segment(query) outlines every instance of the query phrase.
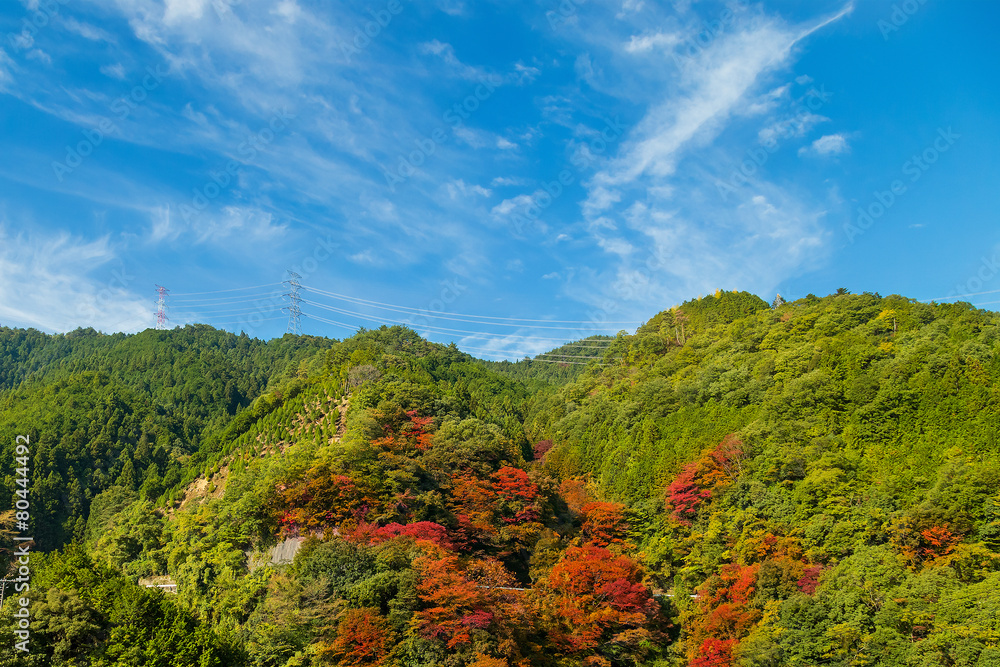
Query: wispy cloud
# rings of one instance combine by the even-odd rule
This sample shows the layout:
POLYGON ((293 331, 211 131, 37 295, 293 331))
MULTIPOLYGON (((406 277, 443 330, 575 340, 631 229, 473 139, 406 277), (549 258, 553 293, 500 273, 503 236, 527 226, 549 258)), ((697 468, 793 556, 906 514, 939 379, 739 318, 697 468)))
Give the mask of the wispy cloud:
POLYGON ((839 134, 825 135, 815 140, 808 148, 804 147, 799 150, 798 155, 814 154, 820 156, 829 156, 842 154, 849 151, 850 147, 844 134, 839 134))
POLYGON ((13 81, 13 75, 12 71, 15 66, 13 61, 8 55, 4 49, 0 47, 0 90, 6 89, 13 81))
POLYGON ((0 302, 0 322, 9 326, 33 327, 50 332, 64 332, 80 327, 92 327, 106 331, 138 331, 153 324, 150 302, 136 296, 127 271, 119 269, 114 262, 118 258, 107 237, 94 240, 85 240, 66 233, 41 236, 23 234, 11 235, 8 224, 0 223, 0 294, 5 295, 0 302))
MULTIPOLYGON (((610 297, 612 302, 644 304, 668 294, 683 296, 728 286, 766 290, 825 255, 824 206, 762 179, 740 194, 735 205, 707 196, 707 185, 716 178, 702 166, 679 171, 678 164, 700 151, 703 159, 720 152, 715 143, 730 126, 760 116, 775 116, 761 133, 802 134, 823 117, 798 114, 794 127, 781 123, 782 109, 789 104, 789 84, 773 86, 765 93, 755 92, 794 60, 797 45, 808 35, 851 11, 850 4, 840 12, 804 25, 793 25, 759 12, 743 16, 705 47, 679 58, 670 50, 684 41, 673 33, 648 33, 632 37, 621 50, 634 58, 669 60, 676 65, 676 78, 665 87, 662 99, 651 98, 648 111, 629 131, 619 150, 586 182, 587 194, 581 207, 585 220, 596 221, 624 216, 627 226, 615 236, 608 236, 601 226, 591 226, 594 243, 618 260, 617 269, 593 272, 575 297, 582 298, 589 289, 594 304, 610 297)), ((831 139, 818 147, 831 153, 838 148, 831 139)))
POLYGON ((116 63, 111 65, 105 65, 100 67, 100 72, 106 76, 123 81, 126 77, 125 67, 120 63, 116 63))
POLYGON ((103 41, 111 43, 115 43, 115 39, 106 31, 88 23, 79 21, 72 17, 66 17, 62 19, 62 25, 69 31, 91 41, 103 41))

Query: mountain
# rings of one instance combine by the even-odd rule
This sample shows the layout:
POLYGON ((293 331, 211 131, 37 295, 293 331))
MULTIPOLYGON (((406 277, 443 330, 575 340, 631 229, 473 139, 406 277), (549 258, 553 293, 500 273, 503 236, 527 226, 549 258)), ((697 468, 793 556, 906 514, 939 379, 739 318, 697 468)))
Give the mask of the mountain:
MULTIPOLYGON (((721 291, 657 314, 634 333, 577 342, 524 362, 484 362, 398 326, 362 332, 344 341, 292 336, 265 342, 200 326, 126 336, 80 331, 60 336, 0 328, 0 437, 9 466, 0 510, 16 510, 16 435, 30 435, 31 655, 15 652, 18 600, 6 589, 1 665, 472 665, 479 667, 526 665, 1000 665, 1000 573, 999 316, 964 304, 928 305, 897 296, 839 294, 771 305, 748 293, 721 291)), ((12 555, 15 516, 6 512, 5 546, 12 555)))

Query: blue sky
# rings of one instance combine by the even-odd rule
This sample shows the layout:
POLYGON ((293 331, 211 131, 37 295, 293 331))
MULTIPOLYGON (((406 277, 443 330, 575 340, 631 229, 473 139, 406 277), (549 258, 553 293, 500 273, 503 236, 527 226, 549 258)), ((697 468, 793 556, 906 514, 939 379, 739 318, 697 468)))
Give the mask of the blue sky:
POLYGON ((168 287, 170 324, 204 321, 264 338, 283 334, 287 320, 280 297, 287 269, 297 269, 305 286, 303 331, 342 338, 356 326, 408 320, 430 337, 491 357, 532 355, 566 340, 633 327, 665 308, 721 287, 792 299, 846 288, 923 299, 964 297, 987 308, 1000 301, 1000 256, 995 157, 1000 141, 997 29, 1000 5, 983 0, 713 2, 381 0, 341 4, 304 0, 21 0, 0 6, 0 324, 61 332, 88 325, 104 331, 138 331, 155 324, 155 283, 168 287))

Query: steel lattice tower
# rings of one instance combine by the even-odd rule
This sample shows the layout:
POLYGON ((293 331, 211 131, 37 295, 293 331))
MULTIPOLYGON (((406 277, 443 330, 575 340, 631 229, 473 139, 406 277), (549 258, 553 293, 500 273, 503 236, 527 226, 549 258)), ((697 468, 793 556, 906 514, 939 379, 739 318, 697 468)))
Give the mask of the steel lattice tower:
POLYGON ((286 332, 298 335, 302 335, 301 324, 301 310, 300 306, 301 298, 299 294, 301 287, 299 281, 301 276, 293 271, 288 271, 289 279, 283 282, 289 285, 289 292, 284 295, 289 298, 290 304, 287 308, 289 314, 289 318, 286 332))
POLYGON ((155 285, 158 294, 157 309, 157 317, 156 330, 165 330, 168 318, 166 314, 166 298, 169 293, 169 289, 159 285, 155 285))

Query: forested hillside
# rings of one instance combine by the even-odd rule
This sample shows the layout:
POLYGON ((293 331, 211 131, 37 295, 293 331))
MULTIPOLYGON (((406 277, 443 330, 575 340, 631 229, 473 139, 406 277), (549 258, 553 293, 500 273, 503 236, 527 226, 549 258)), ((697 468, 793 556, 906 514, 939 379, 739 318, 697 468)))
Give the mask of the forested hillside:
POLYGON ((648 572, 676 591, 681 638, 672 653, 692 665, 1000 665, 1000 552, 1000 420, 1000 317, 962 304, 932 305, 868 294, 808 298, 774 308, 747 294, 721 293, 659 314, 618 345, 628 364, 587 375, 533 404, 525 430, 556 443, 544 461, 548 473, 563 478, 590 477, 611 500, 620 501, 649 520, 639 546, 648 572))
POLYGON ((200 327, 110 336, 84 331, 58 336, 0 328, 0 434, 8 467, 0 511, 15 506, 15 435, 31 435, 31 654, 14 651, 17 601, 8 585, 0 643, 0 665, 453 666, 1000 665, 1000 445, 997 441, 1000 317, 962 304, 926 306, 901 297, 840 294, 772 306, 748 293, 720 292, 657 314, 636 332, 554 349, 550 362, 485 363, 399 327, 362 332, 346 341, 286 336, 268 343, 200 327), (140 583, 176 584, 176 596, 140 583))

